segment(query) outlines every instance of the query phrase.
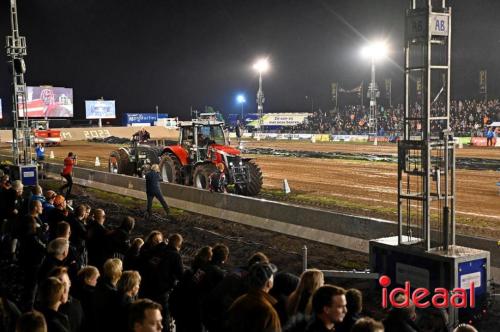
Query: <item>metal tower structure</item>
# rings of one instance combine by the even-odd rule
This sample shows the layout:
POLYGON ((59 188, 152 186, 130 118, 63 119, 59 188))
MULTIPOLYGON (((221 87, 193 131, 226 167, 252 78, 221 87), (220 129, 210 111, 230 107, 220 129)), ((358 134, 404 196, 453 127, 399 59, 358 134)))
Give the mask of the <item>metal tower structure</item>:
POLYGON ((375 59, 372 55, 371 60, 371 80, 368 87, 367 97, 370 99, 369 112, 369 120, 368 124, 369 130, 369 136, 372 136, 374 138, 374 142, 376 142, 377 136, 377 99, 380 95, 376 81, 375 70, 375 59))
POLYGON ((450 65, 451 43, 451 8, 446 4, 446 0, 410 0, 410 7, 406 14, 405 47, 405 109, 403 123, 403 136, 398 146, 398 241, 400 245, 410 245, 428 251, 436 247, 447 251, 450 245, 455 245, 455 156, 453 134, 450 130, 450 65))
POLYGON ((23 165, 31 164, 32 160, 31 137, 31 130, 29 126, 29 122, 26 104, 26 84, 24 78, 24 74, 26 70, 24 59, 27 53, 26 46, 26 40, 24 36, 20 36, 19 32, 16 0, 10 0, 10 7, 11 29, 11 35, 6 37, 6 52, 11 66, 13 82, 12 84, 13 90, 13 106, 12 110, 13 118, 12 141, 13 160, 14 164, 18 165, 25 164, 23 165))
POLYGON ((409 0, 410 6, 406 13, 405 44, 405 106, 403 122, 403 136, 398 145, 398 235, 370 240, 370 264, 375 272, 382 273, 399 286, 410 283, 413 288, 424 287, 429 290, 440 288, 451 290, 458 288, 475 290, 473 296, 477 304, 464 309, 452 305, 448 306, 449 327, 455 326, 461 321, 469 321, 479 319, 487 306, 490 289, 490 252, 458 245, 455 241, 455 156, 453 134, 449 129, 450 117, 451 8, 447 4, 448 0, 409 0))
POLYGON ((263 105, 265 101, 264 92, 263 94, 262 85, 262 74, 259 70, 259 88, 256 96, 256 100, 258 107, 258 114, 259 122, 258 120, 259 126, 259 132, 262 132, 263 116, 263 105))

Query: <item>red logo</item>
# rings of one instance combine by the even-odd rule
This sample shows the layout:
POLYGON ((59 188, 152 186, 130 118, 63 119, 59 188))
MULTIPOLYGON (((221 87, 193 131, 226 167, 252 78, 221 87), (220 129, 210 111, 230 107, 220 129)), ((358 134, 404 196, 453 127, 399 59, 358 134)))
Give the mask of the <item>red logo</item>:
POLYGON ((432 305, 436 308, 447 308, 451 306, 457 308, 475 308, 475 299, 474 282, 470 280, 470 285, 469 290, 462 288, 454 288, 451 292, 451 297, 449 291, 444 288, 435 288, 432 293, 428 288, 416 288, 411 293, 411 286, 409 281, 406 281, 404 288, 398 287, 394 288, 388 293, 387 287, 391 285, 391 280, 388 276, 382 275, 379 279, 379 283, 382 288, 382 307, 387 309, 388 303, 395 308, 409 307, 411 299, 414 304, 417 308, 426 308, 432 305), (404 296, 404 302, 397 302, 396 297, 400 294, 404 296))

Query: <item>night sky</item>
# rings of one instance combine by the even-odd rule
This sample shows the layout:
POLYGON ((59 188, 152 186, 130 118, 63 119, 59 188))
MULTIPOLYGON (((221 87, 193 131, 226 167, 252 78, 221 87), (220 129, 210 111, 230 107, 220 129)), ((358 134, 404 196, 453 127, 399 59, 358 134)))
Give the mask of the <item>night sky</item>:
MULTIPOLYGON (((265 112, 310 111, 312 101, 304 96, 312 96, 315 106, 327 110, 331 108, 330 83, 338 80, 344 88, 353 88, 362 80, 369 81, 369 62, 359 56, 359 51, 368 39, 385 38, 391 46, 391 60, 377 65, 377 81, 382 88, 384 78, 393 78, 393 102, 402 102, 404 13, 410 1, 395 0, 96 0, 18 0, 20 33, 27 38, 28 50, 26 84, 73 87, 76 118, 84 118, 84 101, 100 98, 116 100, 118 112, 154 112, 157 104, 160 111, 187 120, 190 107, 201 110, 208 104, 225 114, 241 112, 234 98, 240 92, 246 94, 245 112, 256 112, 255 95, 258 83, 252 64, 259 57, 268 55, 272 69, 264 76, 265 112)), ((452 2, 453 12, 452 98, 477 97, 479 69, 488 69, 489 96, 498 97, 500 69, 500 0, 456 0, 452 2)), ((5 118, 11 108, 10 75, 8 65, 4 62, 0 90, 5 118)), ((0 35, 10 34, 9 1, 2 1, 0 9, 0 35)))

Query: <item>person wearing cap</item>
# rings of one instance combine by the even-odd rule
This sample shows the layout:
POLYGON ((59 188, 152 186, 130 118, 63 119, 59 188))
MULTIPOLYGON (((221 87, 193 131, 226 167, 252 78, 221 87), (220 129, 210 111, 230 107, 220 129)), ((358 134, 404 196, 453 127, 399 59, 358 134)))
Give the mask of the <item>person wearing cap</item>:
POLYGON ((66 189, 67 188, 65 196, 67 199, 71 193, 73 183, 72 176, 73 166, 76 165, 76 159, 77 161, 76 155, 73 154, 73 152, 69 152, 67 157, 64 160, 64 167, 62 173, 61 171, 61 176, 65 178, 67 182, 62 186, 60 187, 59 191, 62 193, 64 189, 66 189))
POLYGON ((245 294, 236 299, 229 309, 228 314, 228 330, 234 332, 274 332, 281 331, 281 325, 278 314, 273 306, 278 302, 268 293, 273 288, 274 275, 277 271, 276 265, 269 263, 255 263, 250 267, 249 274, 249 291, 245 294))

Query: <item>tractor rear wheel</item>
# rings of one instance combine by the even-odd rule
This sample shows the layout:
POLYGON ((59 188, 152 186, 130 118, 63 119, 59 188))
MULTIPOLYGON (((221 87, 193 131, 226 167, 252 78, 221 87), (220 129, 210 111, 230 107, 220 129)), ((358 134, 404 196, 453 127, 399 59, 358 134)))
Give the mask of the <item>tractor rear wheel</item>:
POLYGON ((133 176, 135 173, 134 167, 134 163, 129 162, 129 155, 125 149, 122 148, 117 151, 119 155, 119 161, 118 166, 119 164, 118 172, 119 174, 123 174, 133 176))
POLYGON ((249 179, 248 183, 239 185, 236 186, 236 193, 247 196, 256 196, 260 191, 262 187, 263 181, 262 171, 259 166, 252 161, 244 161, 244 165, 248 168, 249 179))
POLYGON ((145 145, 143 146, 137 146, 138 154, 136 155, 140 156, 144 155, 146 157, 141 158, 137 157, 137 163, 136 165, 137 169, 136 171, 138 176, 144 178, 146 174, 150 171, 153 164, 159 164, 160 160, 161 148, 154 146, 149 146, 145 145))
POLYGON ((162 156, 159 165, 160 171, 163 181, 171 183, 180 184, 182 183, 182 177, 181 164, 178 158, 171 152, 168 152, 162 156))
POLYGON ((213 172, 217 171, 217 169, 215 165, 211 163, 207 164, 203 164, 196 167, 193 174, 193 186, 200 189, 208 189, 209 187, 209 177, 213 172))
POLYGON ((121 150, 116 150, 111 152, 108 161, 108 170, 110 173, 119 174, 132 175, 130 171, 130 165, 128 157, 125 151, 121 150))

